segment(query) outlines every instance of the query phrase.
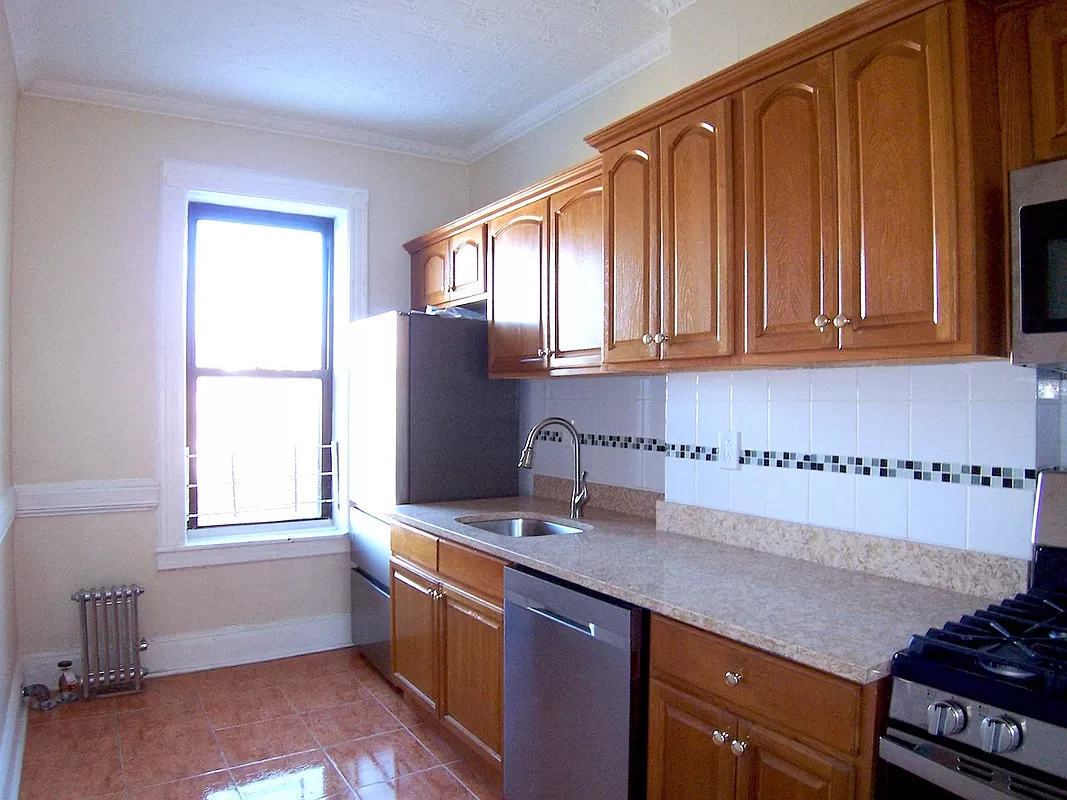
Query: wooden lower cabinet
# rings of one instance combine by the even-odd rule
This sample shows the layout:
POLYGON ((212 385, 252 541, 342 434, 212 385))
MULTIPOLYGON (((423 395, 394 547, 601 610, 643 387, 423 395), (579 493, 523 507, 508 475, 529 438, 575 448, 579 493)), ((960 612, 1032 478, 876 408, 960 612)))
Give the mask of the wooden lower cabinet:
POLYGON ((394 676, 408 699, 436 718, 491 766, 500 767, 502 759, 503 685, 503 616, 502 601, 503 561, 403 528, 394 528, 392 537, 393 557, 391 561, 392 621, 392 653, 394 676), (432 560, 426 540, 433 540, 432 560))
POLYGON ((885 689, 885 684, 858 685, 654 615, 651 636, 648 755, 648 800, 869 800, 873 795, 876 732, 885 689), (837 684, 852 703, 834 701, 837 684))

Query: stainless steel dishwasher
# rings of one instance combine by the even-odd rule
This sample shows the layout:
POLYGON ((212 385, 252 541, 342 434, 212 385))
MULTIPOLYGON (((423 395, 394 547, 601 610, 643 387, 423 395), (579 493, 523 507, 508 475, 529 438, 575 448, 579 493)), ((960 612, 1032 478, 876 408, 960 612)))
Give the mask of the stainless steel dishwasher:
POLYGON ((647 610, 520 568, 506 568, 504 583, 504 795, 507 800, 638 800, 645 797, 647 726, 647 610))

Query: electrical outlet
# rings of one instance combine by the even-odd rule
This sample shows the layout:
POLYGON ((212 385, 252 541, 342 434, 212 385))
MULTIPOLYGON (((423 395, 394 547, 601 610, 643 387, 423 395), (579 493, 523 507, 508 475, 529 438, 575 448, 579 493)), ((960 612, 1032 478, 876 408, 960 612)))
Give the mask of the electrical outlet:
POLYGON ((719 446, 719 457, 718 462, 721 469, 735 470, 739 470, 741 465, 739 461, 740 451, 740 433, 737 431, 724 431, 720 433, 719 446))

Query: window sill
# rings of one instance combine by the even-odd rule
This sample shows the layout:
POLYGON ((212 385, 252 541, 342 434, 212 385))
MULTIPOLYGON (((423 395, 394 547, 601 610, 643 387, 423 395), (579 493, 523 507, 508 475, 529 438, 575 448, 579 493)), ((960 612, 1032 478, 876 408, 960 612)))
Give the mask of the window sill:
POLYGON ((221 541, 191 542, 179 547, 169 548, 157 548, 157 569, 164 570, 220 565, 226 565, 347 553, 349 549, 346 532, 332 526, 299 531, 279 530, 276 537, 269 538, 261 536, 240 541, 221 541))

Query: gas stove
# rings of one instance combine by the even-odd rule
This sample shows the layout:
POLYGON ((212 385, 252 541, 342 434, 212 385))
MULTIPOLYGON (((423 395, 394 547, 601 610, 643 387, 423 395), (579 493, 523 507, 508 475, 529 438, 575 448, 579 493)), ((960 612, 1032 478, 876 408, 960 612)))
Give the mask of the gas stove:
POLYGON ((907 648, 895 655, 892 665, 893 680, 888 729, 880 742, 880 755, 887 765, 888 797, 903 796, 905 791, 921 790, 923 797, 980 800, 1020 798, 1067 800, 1067 473, 1044 472, 1039 475, 1034 527, 1035 554, 1029 591, 912 638, 907 648))

